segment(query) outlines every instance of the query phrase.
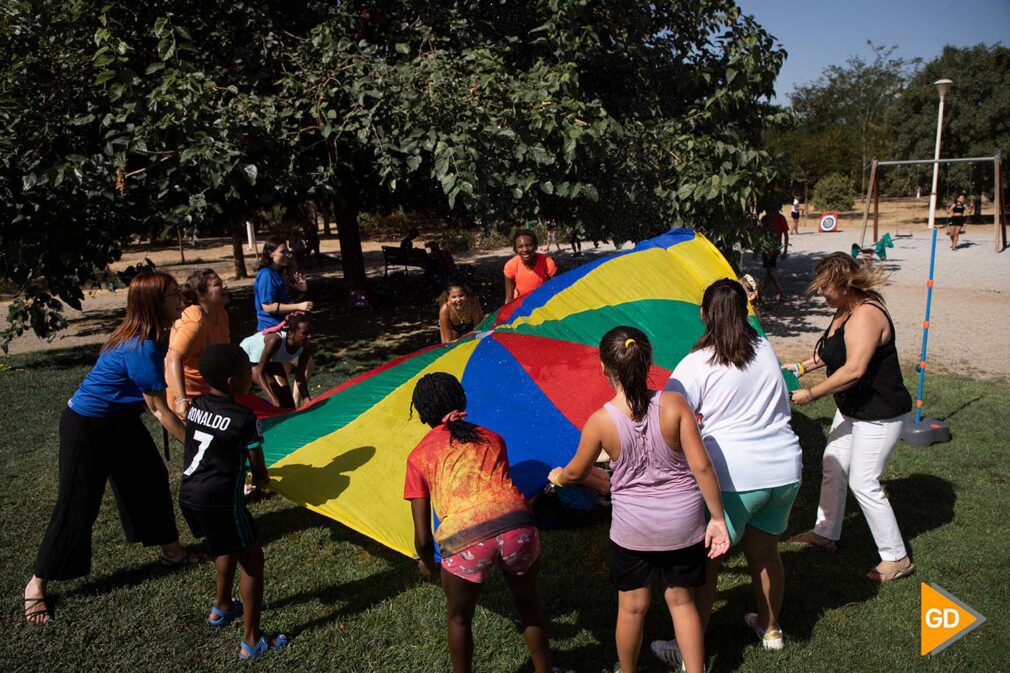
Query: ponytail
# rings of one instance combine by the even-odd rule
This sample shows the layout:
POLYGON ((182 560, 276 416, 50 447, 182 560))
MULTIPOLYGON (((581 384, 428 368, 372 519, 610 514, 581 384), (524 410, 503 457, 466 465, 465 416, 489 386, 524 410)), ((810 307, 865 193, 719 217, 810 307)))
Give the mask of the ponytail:
POLYGON ((623 390, 632 413, 633 420, 637 422, 642 420, 646 415, 654 393, 648 386, 648 376, 652 361, 652 346, 644 332, 629 326, 619 326, 608 331, 601 340, 599 349, 601 360, 608 375, 617 381, 623 390))

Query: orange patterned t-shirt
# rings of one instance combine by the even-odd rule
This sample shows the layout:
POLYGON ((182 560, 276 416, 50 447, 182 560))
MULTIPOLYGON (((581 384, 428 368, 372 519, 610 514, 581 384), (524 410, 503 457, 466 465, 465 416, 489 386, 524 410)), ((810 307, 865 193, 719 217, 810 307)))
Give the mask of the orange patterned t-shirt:
POLYGON ((444 424, 432 429, 408 455, 404 493, 404 499, 429 498, 440 522, 434 534, 444 556, 457 553, 473 545, 515 528, 534 525, 532 510, 511 480, 505 444, 500 436, 485 428, 479 428, 487 443, 463 444, 450 441, 450 435, 444 424))

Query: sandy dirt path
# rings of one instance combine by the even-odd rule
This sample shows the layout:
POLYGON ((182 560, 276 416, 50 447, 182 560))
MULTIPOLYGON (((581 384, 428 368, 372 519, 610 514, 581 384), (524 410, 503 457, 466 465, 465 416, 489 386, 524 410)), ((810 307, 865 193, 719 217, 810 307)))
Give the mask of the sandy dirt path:
MULTIPOLYGON (((1010 377, 1010 249, 997 255, 993 252, 992 225, 970 225, 958 252, 952 252, 942 229, 939 235, 928 358, 930 370, 960 372, 979 377, 1010 377)), ((785 301, 767 303, 760 308, 761 321, 782 359, 793 360, 808 355, 832 313, 821 300, 802 295, 815 260, 829 252, 848 249, 860 236, 860 222, 854 219, 842 220, 842 232, 830 234, 817 233, 814 219, 804 220, 800 234, 791 238, 790 255, 779 263, 779 275, 787 294, 785 301)), ((890 277, 884 293, 895 323, 903 366, 912 367, 919 359, 931 233, 924 226, 903 224, 889 230, 902 233, 883 264, 890 277)), ((86 298, 83 312, 68 310, 71 327, 50 343, 25 334, 11 344, 11 354, 100 343, 121 319, 126 292, 96 291, 86 298)), ((194 269, 213 265, 228 279, 232 274, 230 241, 222 239, 204 239, 186 253, 190 263, 180 266, 178 249, 130 250, 116 266, 121 267, 150 257, 161 269, 183 278, 194 269)), ((468 266, 491 287, 500 275, 500 265, 512 253, 508 248, 456 254, 457 262, 468 266)), ((321 271, 310 271, 308 276, 334 280, 340 277, 338 241, 324 239, 322 249, 335 260, 321 271)), ((383 275, 381 244, 396 244, 391 241, 366 241, 363 246, 369 275, 383 275)), ((613 251, 613 246, 605 243, 598 250, 584 244, 585 257, 574 260, 568 252, 557 256, 564 270, 593 257, 613 251)), ((761 280, 764 274, 759 261, 748 252, 743 259, 743 269, 761 280)), ((249 292, 251 279, 227 281, 232 288, 249 292)), ((257 266, 251 253, 245 260, 251 273, 257 266)), ((497 292, 484 299, 497 301, 497 292)))

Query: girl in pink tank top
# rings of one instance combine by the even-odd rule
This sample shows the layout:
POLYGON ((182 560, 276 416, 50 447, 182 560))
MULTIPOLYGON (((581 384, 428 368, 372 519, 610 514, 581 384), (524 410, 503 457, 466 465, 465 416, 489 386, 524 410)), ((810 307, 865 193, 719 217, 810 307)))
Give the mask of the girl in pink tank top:
POLYGON ((661 581, 687 672, 702 673, 704 658, 703 632, 691 589, 704 583, 705 556, 718 557, 730 547, 716 474, 708 458, 693 413, 681 395, 654 391, 647 386, 653 348, 644 333, 632 327, 616 327, 603 336, 599 349, 604 373, 615 390, 615 397, 587 419, 575 457, 566 467, 552 470, 548 479, 558 487, 586 480, 601 449, 612 459, 611 577, 619 593, 616 639, 620 671, 636 671, 645 615, 651 600, 651 585, 661 581), (712 517, 706 527, 703 508, 707 506, 712 517))

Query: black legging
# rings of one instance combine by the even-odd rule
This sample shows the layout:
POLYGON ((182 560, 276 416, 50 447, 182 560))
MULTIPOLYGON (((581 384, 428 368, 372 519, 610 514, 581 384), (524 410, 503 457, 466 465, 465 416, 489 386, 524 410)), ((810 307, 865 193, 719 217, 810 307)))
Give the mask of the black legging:
POLYGON ((67 407, 62 415, 60 425, 59 495, 35 563, 35 576, 47 580, 65 580, 85 576, 90 572, 92 549, 92 529, 98 515, 107 479, 111 481, 128 542, 140 542, 146 546, 168 544, 179 540, 166 468, 150 435, 139 416, 99 418, 84 417, 67 407))

